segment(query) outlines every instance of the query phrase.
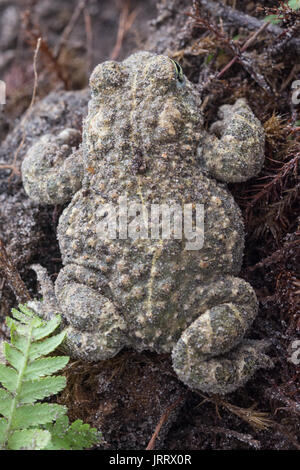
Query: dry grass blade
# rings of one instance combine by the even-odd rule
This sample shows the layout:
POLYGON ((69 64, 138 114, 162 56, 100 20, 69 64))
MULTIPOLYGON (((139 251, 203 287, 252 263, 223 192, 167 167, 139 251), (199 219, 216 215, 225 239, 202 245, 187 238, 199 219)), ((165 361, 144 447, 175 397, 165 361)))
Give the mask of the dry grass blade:
POLYGON ((221 405, 229 411, 245 421, 252 427, 257 430, 265 430, 273 426, 274 422, 270 419, 268 413, 259 411, 253 407, 247 408, 242 408, 231 404, 227 402, 222 400, 221 405))
POLYGON ((41 39, 42 37, 40 45, 41 58, 45 64, 45 73, 55 73, 56 78, 63 83, 66 90, 71 89, 71 82, 68 71, 60 62, 56 57, 52 49, 44 38, 40 25, 33 19, 32 10, 26 10, 22 16, 22 22, 25 36, 29 45, 35 47, 36 42, 40 36, 41 39))
POLYGON ((243 408, 232 404, 223 399, 218 395, 207 397, 200 393, 198 393, 203 399, 200 405, 206 402, 210 402, 214 404, 216 408, 216 413, 219 419, 222 419, 219 413, 218 409, 220 406, 224 408, 231 413, 237 416, 247 423, 253 428, 260 431, 265 430, 269 428, 274 426, 274 421, 270 418, 268 413, 259 411, 255 409, 256 404, 248 408, 243 408))

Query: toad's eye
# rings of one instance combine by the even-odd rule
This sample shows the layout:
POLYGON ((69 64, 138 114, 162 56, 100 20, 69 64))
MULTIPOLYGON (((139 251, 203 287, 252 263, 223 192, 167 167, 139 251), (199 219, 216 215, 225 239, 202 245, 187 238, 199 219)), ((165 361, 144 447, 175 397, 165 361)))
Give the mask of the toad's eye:
POLYGON ((181 82, 183 82, 184 78, 184 76, 182 68, 178 62, 172 59, 170 59, 174 66, 176 74, 176 78, 181 82))

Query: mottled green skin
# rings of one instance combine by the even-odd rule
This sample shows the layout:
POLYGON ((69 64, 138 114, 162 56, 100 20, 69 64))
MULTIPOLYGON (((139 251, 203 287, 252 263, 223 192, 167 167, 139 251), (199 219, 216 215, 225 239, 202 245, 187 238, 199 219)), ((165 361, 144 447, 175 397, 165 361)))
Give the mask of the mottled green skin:
MULTIPOLYGON (((82 188, 76 192, 60 218, 58 235, 64 266, 55 283, 55 295, 68 327, 67 345, 72 356, 92 360, 104 359, 114 355, 125 346, 141 350, 148 349, 160 352, 172 352, 174 368, 181 380, 191 387, 214 393, 226 393, 240 386, 260 367, 270 365, 270 361, 263 353, 261 343, 243 343, 242 339, 257 313, 257 299, 249 283, 237 277, 241 266, 244 244, 243 224, 240 211, 224 184, 217 182, 211 175, 223 181, 244 181, 258 172, 262 165, 264 156, 264 136, 262 127, 244 100, 238 100, 235 105, 221 107, 221 120, 214 125, 213 132, 219 133, 221 138, 204 131, 197 89, 184 77, 178 77, 174 64, 168 57, 142 52, 133 55, 121 63, 107 62, 96 67, 90 79, 92 97, 84 124, 82 149, 74 153, 74 171, 68 185, 66 175, 57 179, 57 195, 69 197, 70 187, 75 188, 76 177, 82 188), (119 197, 126 195, 129 202, 141 203, 144 211, 153 203, 204 204, 204 247, 199 250, 185 250, 185 240, 117 239, 101 239, 97 231, 99 206, 107 202, 117 204, 119 197)), ((34 153, 42 153, 38 142, 34 151, 23 161, 24 188, 37 199, 37 193, 45 202, 45 182, 40 183, 31 170, 35 162, 34 153)), ((51 197, 46 202, 57 203, 51 185, 51 197)), ((38 269, 41 282, 45 287, 45 278, 38 269)), ((43 162, 43 182, 45 174, 43 162)))

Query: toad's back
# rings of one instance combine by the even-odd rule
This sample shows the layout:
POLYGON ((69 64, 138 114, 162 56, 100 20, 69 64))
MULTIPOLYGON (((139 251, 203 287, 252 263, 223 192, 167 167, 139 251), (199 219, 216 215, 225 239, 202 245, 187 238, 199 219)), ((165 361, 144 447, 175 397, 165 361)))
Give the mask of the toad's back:
POLYGON ((59 237, 64 264, 74 263, 93 268, 102 273, 107 281, 106 294, 119 306, 127 321, 136 345, 140 337, 141 348, 150 347, 167 351, 186 325, 185 312, 193 301, 193 293, 197 285, 209 284, 216 275, 237 273, 240 269, 243 247, 243 231, 240 213, 231 195, 215 181, 202 174, 196 161, 196 147, 201 141, 202 124, 198 96, 193 87, 186 79, 180 82, 173 64, 167 57, 140 52, 121 64, 111 62, 101 65, 95 70, 91 80, 93 96, 89 106, 89 114, 84 125, 84 138, 85 176, 82 190, 77 193, 60 218, 59 237), (184 235, 182 240, 150 239, 119 239, 103 238, 100 227, 101 218, 100 213, 103 204, 110 203, 117 209, 121 198, 126 198, 128 206, 133 203, 141 204, 142 217, 150 215, 151 204, 176 204, 181 208, 187 203, 204 204, 204 247, 200 250, 186 250, 184 235))

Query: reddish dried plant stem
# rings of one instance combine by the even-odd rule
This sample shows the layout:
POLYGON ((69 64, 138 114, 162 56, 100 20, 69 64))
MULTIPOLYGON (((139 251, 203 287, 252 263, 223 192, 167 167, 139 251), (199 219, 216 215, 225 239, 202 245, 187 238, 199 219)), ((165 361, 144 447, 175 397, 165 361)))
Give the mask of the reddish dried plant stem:
POLYGON ((162 415, 158 424, 157 425, 153 435, 146 448, 146 450, 153 450, 155 445, 155 442, 161 429, 163 425, 167 420, 170 414, 183 399, 185 397, 181 396, 169 407, 168 407, 164 414, 162 415))
POLYGON ((19 303, 24 303, 28 302, 31 298, 29 293, 27 289, 11 259, 7 253, 4 244, 0 239, 0 271, 2 271, 7 281, 14 293, 19 303))

